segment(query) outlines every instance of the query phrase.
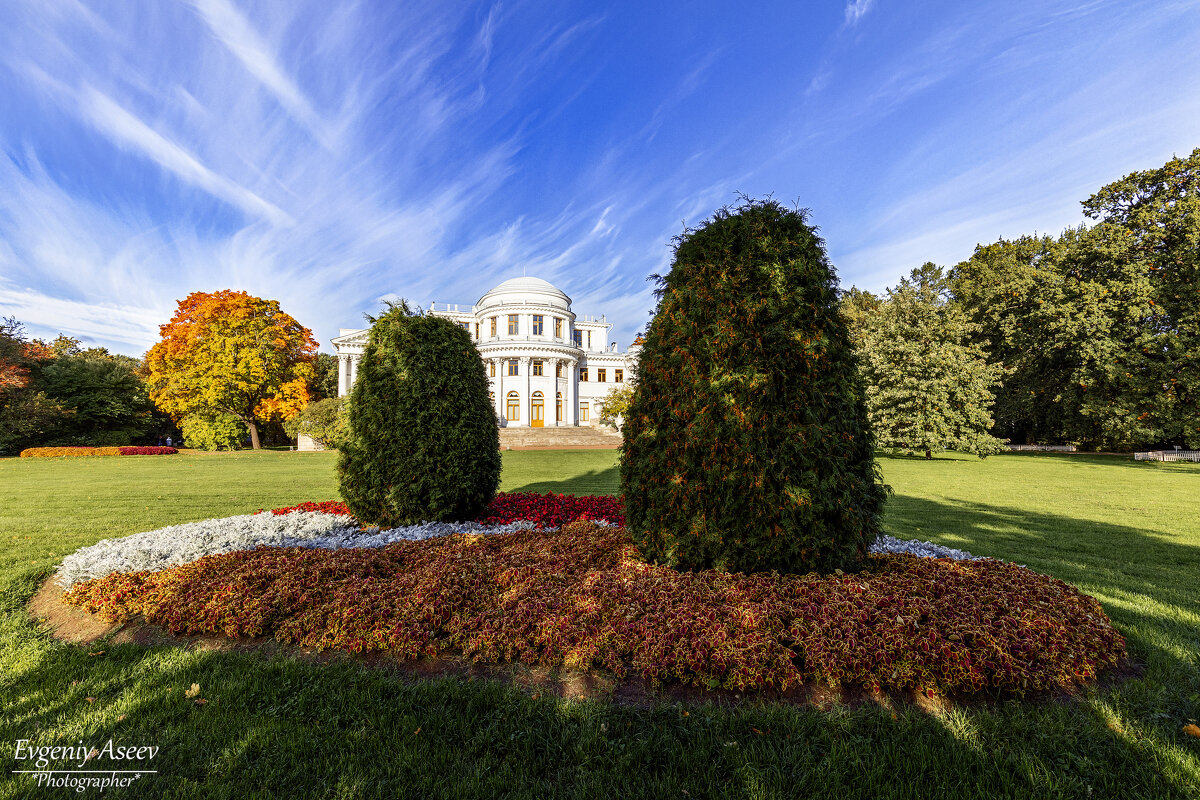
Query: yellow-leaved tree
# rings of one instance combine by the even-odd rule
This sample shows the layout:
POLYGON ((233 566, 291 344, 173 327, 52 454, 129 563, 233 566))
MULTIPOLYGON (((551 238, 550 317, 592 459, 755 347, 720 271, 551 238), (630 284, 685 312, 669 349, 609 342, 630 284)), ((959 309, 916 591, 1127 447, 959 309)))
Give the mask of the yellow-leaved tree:
POLYGON ((174 318, 159 328, 162 338, 145 356, 151 397, 158 407, 178 420, 195 413, 227 412, 244 421, 250 433, 252 448, 260 448, 257 423, 277 415, 285 420, 295 416, 308 400, 307 384, 313 375, 313 360, 318 346, 310 331, 280 309, 279 302, 264 300, 241 291, 225 290, 211 293, 194 292, 180 302, 174 318))

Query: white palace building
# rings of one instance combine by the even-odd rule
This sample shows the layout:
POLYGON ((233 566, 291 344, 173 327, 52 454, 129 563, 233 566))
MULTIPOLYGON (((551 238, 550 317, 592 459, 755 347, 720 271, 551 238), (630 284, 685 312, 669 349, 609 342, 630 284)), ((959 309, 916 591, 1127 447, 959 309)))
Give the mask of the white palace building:
MULTIPOLYGON (((473 307, 433 303, 427 312, 451 320, 462 326, 474 340, 487 370, 491 400, 501 426, 522 427, 587 426, 596 424, 605 395, 633 377, 641 341, 637 339, 627 352, 618 352, 616 343, 606 343, 612 324, 603 316, 578 318, 571 308, 571 298, 546 281, 531 277, 509 279, 484 294, 473 307)), ((357 366, 367 342, 368 330, 341 329, 340 335, 332 340, 339 362, 339 396, 348 394, 356 376, 357 366)))

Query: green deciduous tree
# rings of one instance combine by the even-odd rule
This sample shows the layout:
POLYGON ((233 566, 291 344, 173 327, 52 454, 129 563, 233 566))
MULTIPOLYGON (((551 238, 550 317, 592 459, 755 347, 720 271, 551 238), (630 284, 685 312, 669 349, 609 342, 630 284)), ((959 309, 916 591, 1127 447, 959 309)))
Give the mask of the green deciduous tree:
POLYGON ((339 451, 338 474, 341 493, 351 511, 364 523, 392 526, 429 521, 472 520, 489 505, 498 488, 501 462, 498 431, 483 363, 467 332, 449 320, 414 313, 402 302, 372 321, 369 337, 349 400, 349 431, 339 451))
POLYGON ((313 371, 313 376, 309 383, 308 394, 311 402, 337 397, 339 388, 338 371, 339 362, 336 356, 331 354, 318 352, 312 361, 313 371))
POLYGON ((991 362, 1002 367, 1005 375, 997 394, 997 431, 1018 440, 1073 441, 1088 447, 1121 449, 1158 443, 1200 446, 1200 149, 1188 157, 1173 159, 1161 168, 1134 173, 1101 189, 1083 204, 1085 213, 1099 221, 1094 226, 1067 230, 1058 239, 1029 237, 978 247, 971 258, 953 268, 951 279, 953 294, 977 325, 991 362))
POLYGON ((855 357, 837 303, 837 282, 821 241, 802 212, 785 209, 775 201, 745 201, 738 208, 721 210, 699 228, 678 238, 671 272, 661 280, 658 307, 640 354, 637 385, 625 422, 621 470, 629 528, 644 556, 683 569, 802 572, 855 568, 878 533, 886 489, 879 481, 855 357))
POLYGON ((208 451, 235 450, 241 447, 247 435, 247 428, 244 422, 237 417, 226 412, 198 411, 183 418, 179 424, 185 446, 195 449, 208 451))
POLYGON ((44 444, 44 438, 51 433, 70 416, 70 411, 46 395, 41 386, 43 369, 54 360, 54 352, 39 342, 29 340, 25 337, 23 327, 15 318, 0 319, 0 453, 15 453, 28 446, 44 444))
POLYGON ((628 412, 633 395, 635 382, 631 380, 622 386, 611 389, 603 399, 599 419, 600 423, 606 425, 617 425, 625 416, 628 412))
POLYGON ((109 354, 105 348, 82 349, 77 347, 62 349, 59 356, 45 366, 43 373, 43 385, 48 396, 73 412, 56 427, 48 444, 123 445, 138 443, 151 439, 161 429, 170 427, 170 422, 157 413, 144 381, 139 374, 140 362, 127 356, 109 354))
POLYGON ((309 436, 320 447, 331 449, 339 448, 348 431, 348 410, 346 406, 345 398, 332 397, 310 403, 303 408, 299 414, 284 424, 284 428, 288 435, 294 438, 303 435, 309 436))
POLYGON ((842 301, 852 329, 866 387, 866 403, 872 428, 878 445, 923 453, 930 459, 934 451, 953 450, 985 456, 1002 450, 1002 443, 988 432, 992 426, 990 411, 994 398, 990 388, 998 381, 999 369, 989 364, 982 348, 972 339, 977 330, 958 306, 950 301, 945 277, 940 267, 927 263, 914 271, 882 299, 861 292, 848 294, 842 301))

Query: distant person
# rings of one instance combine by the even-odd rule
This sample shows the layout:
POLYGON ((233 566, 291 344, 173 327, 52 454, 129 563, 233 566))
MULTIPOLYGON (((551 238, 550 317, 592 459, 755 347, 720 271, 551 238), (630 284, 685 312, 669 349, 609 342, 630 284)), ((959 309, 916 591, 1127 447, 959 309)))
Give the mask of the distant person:
POLYGON ((165 442, 166 440, 166 446, 171 448, 172 444, 172 437, 168 436, 167 436, 165 442))

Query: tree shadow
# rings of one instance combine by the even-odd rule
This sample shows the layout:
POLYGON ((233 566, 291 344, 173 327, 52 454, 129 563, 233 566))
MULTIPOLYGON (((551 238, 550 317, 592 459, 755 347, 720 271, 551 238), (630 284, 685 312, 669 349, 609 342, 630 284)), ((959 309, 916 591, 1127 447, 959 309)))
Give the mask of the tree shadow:
MULTIPOLYGON (((872 705, 805 708, 747 700, 736 706, 662 704, 636 708, 600 701, 542 697, 496 681, 449 678, 414 680, 392 670, 366 667, 356 658, 335 654, 320 663, 263 652, 191 651, 173 647, 48 645, 43 640, 36 663, 8 682, 4 734, 53 744, 55 732, 68 730, 72 740, 160 746, 154 764, 125 765, 159 770, 123 796, 273 797, 282 792, 305 797, 818 797, 1187 797, 1188 776, 1146 752, 1161 745, 1153 733, 1128 736, 1097 706, 1074 702, 984 704, 969 708, 872 705)), ((61 790, 32 791, 22 782, 20 797, 61 797, 61 790)), ((28 626, 19 635, 27 647, 40 637, 28 626)))
POLYGON ((529 482, 508 490, 514 492, 528 492, 582 495, 619 495, 621 491, 620 474, 617 465, 601 470, 591 470, 585 473, 573 475, 559 480, 529 482))

